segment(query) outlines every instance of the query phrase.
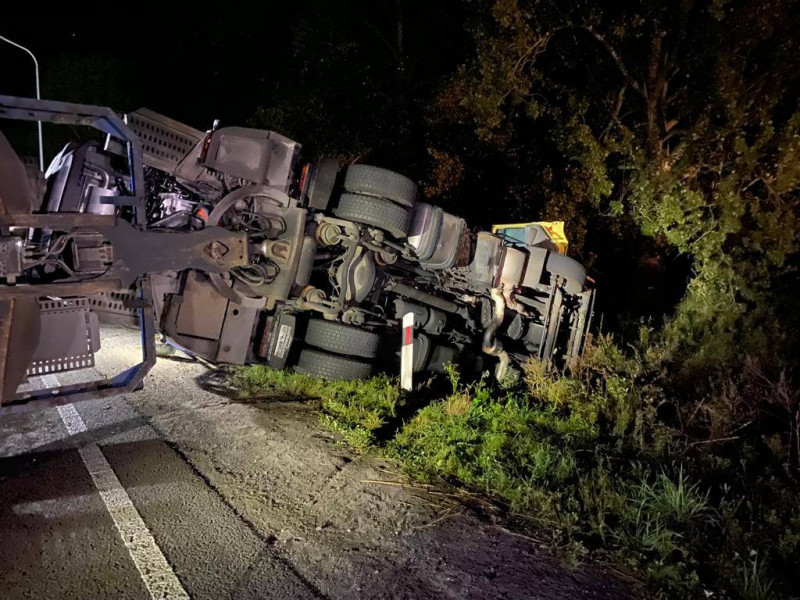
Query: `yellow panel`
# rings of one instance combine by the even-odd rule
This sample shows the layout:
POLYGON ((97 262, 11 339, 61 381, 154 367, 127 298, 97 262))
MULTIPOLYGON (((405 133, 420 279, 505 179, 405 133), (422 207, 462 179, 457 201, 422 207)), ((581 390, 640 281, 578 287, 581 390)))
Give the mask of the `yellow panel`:
POLYGON ((565 234, 564 221, 554 221, 550 222, 544 221, 538 222, 517 223, 505 224, 496 224, 492 226, 492 233, 496 233, 502 229, 512 229, 523 228, 530 225, 540 225, 555 244, 560 254, 566 255, 569 243, 565 234))
POLYGON ((497 233, 499 229, 516 228, 520 228, 533 223, 515 223, 513 224, 496 224, 492 226, 492 233, 497 233))
POLYGON ((565 234, 564 225, 564 221, 554 221, 552 222, 538 222, 534 224, 542 226, 545 231, 555 244, 560 254, 566 255, 568 247, 568 240, 565 234))

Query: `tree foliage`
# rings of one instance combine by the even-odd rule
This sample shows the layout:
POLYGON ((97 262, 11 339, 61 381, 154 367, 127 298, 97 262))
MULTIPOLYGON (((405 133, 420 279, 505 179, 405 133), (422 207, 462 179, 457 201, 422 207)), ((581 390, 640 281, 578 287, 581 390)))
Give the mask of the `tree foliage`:
MULTIPOLYGON (((450 131, 450 139, 432 150, 434 182, 437 173, 491 155, 503 156, 515 173, 507 190, 521 218, 543 211, 549 218, 566 218, 579 239, 602 227, 617 236, 630 235, 630 223, 656 242, 648 250, 663 257, 676 252, 691 259, 694 273, 684 297, 664 333, 677 358, 687 358, 696 364, 718 364, 743 356, 742 350, 767 353, 788 330, 779 293, 789 293, 797 268, 800 125, 796 1, 626 2, 605 10, 585 1, 497 0, 486 17, 474 26, 477 54, 446 86, 432 112, 433 126, 450 131), (474 135, 476 150, 451 150, 468 135, 474 135)), ((430 188, 446 196, 449 191, 440 184, 430 188)), ((458 191, 458 178, 445 179, 458 191)))

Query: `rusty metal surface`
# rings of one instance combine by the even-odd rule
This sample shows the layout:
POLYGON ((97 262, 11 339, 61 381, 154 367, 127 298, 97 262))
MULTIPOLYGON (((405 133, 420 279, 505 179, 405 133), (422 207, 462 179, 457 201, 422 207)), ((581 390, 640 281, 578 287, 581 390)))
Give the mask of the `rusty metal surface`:
POLYGON ((191 353, 199 356, 207 360, 214 360, 218 349, 219 344, 218 340, 207 339, 182 335, 178 332, 177 319, 184 299, 182 295, 175 294, 168 297, 168 301, 165 305, 165 311, 163 315, 161 324, 163 333, 165 333, 181 347, 186 349, 191 353))
POLYGON ((213 287, 205 280, 201 280, 199 274, 189 272, 182 295, 183 299, 181 303, 176 322, 176 332, 181 335, 217 340, 220 335, 225 317, 228 300, 217 293, 213 287))
POLYGON ((235 267, 248 264, 247 238, 245 233, 229 231, 219 227, 207 227, 199 231, 185 232, 139 231, 125 221, 119 221, 115 227, 99 230, 113 246, 115 261, 107 275, 118 277, 122 280, 124 287, 128 287, 139 277, 150 272, 190 269, 194 269, 212 273, 224 273, 235 267))
POLYGON ((118 278, 97 278, 92 280, 44 284, 28 285, 0 286, 0 299, 9 298, 34 298, 50 296, 63 298, 64 297, 83 296, 122 289, 122 284, 118 278))
MULTIPOLYGON (((122 281, 119 285, 83 292, 83 295, 131 286, 137 278, 150 272, 190 269, 195 269, 213 273, 224 273, 235 267, 248 264, 247 239, 246 234, 227 230, 220 227, 208 227, 200 231, 182 232, 139 230, 127 222, 108 216, 79 213, 56 213, 35 215, 15 215, 8 217, 0 217, 0 226, 37 227, 67 231, 79 229, 101 233, 113 246, 114 262, 100 280, 114 279, 122 281)), ((28 295, 37 291, 25 292, 22 285, 0 289, 0 295, 28 295)), ((59 291, 46 291, 47 286, 59 286, 70 285, 66 283, 36 285, 42 295, 58 295, 59 291)), ((61 294, 67 295, 64 290, 60 290, 61 294)))
POLYGON ((116 217, 109 215, 101 215, 85 213, 44 213, 42 214, 18 214, 0 215, 0 226, 28 228, 45 228, 60 231, 71 231, 75 229, 87 229, 96 230, 114 227, 116 223, 116 217))
POLYGON ((14 397, 18 386, 24 380, 27 369, 30 363, 40 336, 40 318, 38 301, 34 298, 13 298, 0 301, 0 405, 4 404, 14 397))
MULTIPOLYGON (((10 382, 10 376, 6 376, 7 364, 7 357, 9 349, 9 344, 11 324, 11 319, 14 301, 9 299, 5 300, 0 299, 0 406, 3 402, 3 399, 7 397, 6 390, 6 382, 10 382)), ((16 389, 16 385, 12 383, 8 383, 12 393, 16 389)))
POLYGON ((251 338, 259 309, 250 307, 240 306, 229 302, 220 338, 220 342, 216 360, 220 362, 243 365, 247 361, 251 338))
POLYGON ((21 237, 12 236, 6 237, 0 236, 0 278, 5 278, 12 284, 23 271, 23 263, 24 245, 21 237))
POLYGON ((30 186, 23 164, 1 131, 0 134, 0 217, 6 214, 28 213, 32 210, 36 200, 30 186))

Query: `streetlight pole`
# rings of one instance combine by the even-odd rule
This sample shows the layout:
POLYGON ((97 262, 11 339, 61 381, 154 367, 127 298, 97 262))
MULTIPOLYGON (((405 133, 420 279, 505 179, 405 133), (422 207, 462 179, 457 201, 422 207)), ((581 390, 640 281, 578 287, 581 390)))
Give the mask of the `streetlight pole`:
MULTIPOLYGON (((36 95, 37 100, 41 100, 40 90, 39 67, 37 59, 31 50, 1 35, 0 36, 0 40, 4 41, 13 46, 24 51, 32 58, 35 67, 36 95)), ((38 121, 39 160, 40 170, 44 172, 43 142, 42 135, 42 122, 38 121)))

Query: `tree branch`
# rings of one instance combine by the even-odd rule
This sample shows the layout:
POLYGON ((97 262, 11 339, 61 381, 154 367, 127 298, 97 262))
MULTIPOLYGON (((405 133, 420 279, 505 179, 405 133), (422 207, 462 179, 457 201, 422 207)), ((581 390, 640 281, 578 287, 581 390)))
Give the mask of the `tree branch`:
POLYGON ((389 51, 392 57, 399 66, 404 66, 404 59, 400 51, 380 30, 376 25, 363 15, 355 13, 355 11, 348 11, 355 16, 374 33, 377 38, 389 51))
POLYGON ((613 125, 619 121, 619 114, 624 101, 625 93, 627 89, 627 85, 623 85, 618 94, 614 108, 614 109, 608 124, 601 134, 599 139, 604 139, 605 137, 610 131, 613 125))
POLYGON ((606 50, 615 62, 621 73, 630 86, 646 99, 647 97, 647 91, 633 75, 624 63, 621 57, 615 48, 607 41, 605 37, 597 32, 590 26, 575 26, 576 29, 583 29, 593 36, 606 50))
POLYGON ((561 31, 570 30, 582 30, 587 32, 604 47, 614 61, 627 83, 635 90, 646 99, 647 97, 647 91, 643 85, 633 76, 632 72, 628 69, 617 50, 603 35, 594 30, 592 26, 586 25, 569 25, 563 27, 557 28, 541 36, 533 46, 525 51, 520 57, 514 69, 515 72, 524 64, 531 61, 527 60, 531 55, 541 53, 547 46, 552 37, 561 31))

